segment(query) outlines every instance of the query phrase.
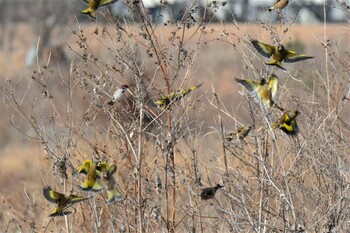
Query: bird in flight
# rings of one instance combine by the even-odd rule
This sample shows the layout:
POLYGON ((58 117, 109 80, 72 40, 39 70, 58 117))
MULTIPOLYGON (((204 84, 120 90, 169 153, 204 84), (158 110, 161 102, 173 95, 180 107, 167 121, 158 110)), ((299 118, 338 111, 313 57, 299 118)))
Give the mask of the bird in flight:
POLYGON ((113 175, 116 172, 117 168, 115 164, 109 164, 107 168, 102 171, 101 179, 103 183, 107 188, 107 191, 108 203, 112 203, 117 200, 121 200, 122 199, 122 195, 118 191, 115 186, 116 183, 113 175))
POLYGON ((80 189, 86 191, 92 191, 97 192, 102 190, 102 187, 97 180, 100 176, 101 172, 107 168, 107 164, 104 162, 93 162, 90 160, 85 160, 78 170, 78 174, 82 173, 86 174, 86 178, 84 182, 79 185, 80 189))
POLYGON ((46 199, 51 202, 55 204, 56 204, 56 209, 49 215, 50 217, 61 216, 67 215, 71 213, 71 211, 67 210, 69 207, 78 202, 80 202, 89 199, 89 198, 84 197, 80 197, 71 193, 69 194, 71 195, 66 195, 55 191, 49 186, 45 186, 43 189, 43 194, 46 199))
POLYGON ((287 110, 278 120, 274 122, 272 127, 273 129, 278 128, 282 130, 284 132, 289 135, 296 135, 299 131, 299 129, 297 123, 296 118, 299 114, 299 111, 297 111, 287 110))
POLYGON ((292 63, 314 58, 313 56, 308 56, 304 54, 300 54, 291 50, 287 50, 282 44, 280 44, 276 46, 263 43, 256 40, 251 40, 251 42, 253 46, 259 53, 265 57, 270 58, 272 55, 272 59, 269 62, 264 64, 275 66, 276 66, 281 69, 286 70, 282 65, 282 62, 292 63))
POLYGON ((264 105, 266 107, 271 108, 269 107, 274 107, 282 111, 285 110, 273 101, 276 97, 277 92, 278 88, 278 77, 274 74, 273 73, 270 77, 268 83, 265 78, 260 79, 262 80, 257 81, 246 79, 248 80, 235 78, 236 81, 246 88, 251 95, 258 101, 261 101, 264 105))
POLYGON ((97 9, 101 7, 105 7, 118 1, 119 0, 83 0, 84 2, 88 4, 88 8, 84 9, 86 10, 81 11, 82 14, 86 14, 92 17, 93 18, 95 18, 95 14, 97 9))
POLYGON ((273 6, 268 9, 268 11, 272 12, 270 11, 274 10, 281 10, 283 9, 288 5, 289 1, 290 0, 276 0, 273 6))

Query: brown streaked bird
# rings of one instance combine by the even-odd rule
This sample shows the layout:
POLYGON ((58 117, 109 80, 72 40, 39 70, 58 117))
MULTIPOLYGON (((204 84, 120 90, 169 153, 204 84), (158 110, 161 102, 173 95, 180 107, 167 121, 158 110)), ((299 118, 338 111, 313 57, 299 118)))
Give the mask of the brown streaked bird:
POLYGON ((287 6, 289 2, 289 0, 276 0, 273 6, 268 9, 268 11, 272 12, 270 11, 274 10, 281 10, 287 6))
POLYGON ((118 191, 115 186, 116 184, 114 177, 115 176, 113 176, 117 169, 116 165, 115 164, 111 164, 102 172, 101 179, 103 183, 107 188, 107 192, 108 202, 110 204, 114 202, 122 199, 122 195, 118 191))
POLYGON ((288 110, 275 122, 274 122, 272 127, 273 129, 278 128, 282 130, 284 132, 289 135, 294 135, 298 133, 299 131, 298 124, 297 126, 296 118, 299 114, 299 111, 296 111, 288 110))
POLYGON ((102 186, 98 183, 97 179, 100 178, 100 173, 106 168, 105 163, 97 162, 93 162, 90 160, 85 160, 83 164, 84 165, 81 165, 78 171, 78 173, 83 173, 87 175, 87 176, 84 182, 79 185, 80 189, 84 191, 92 191, 97 192, 102 190, 102 186))
POLYGON ((236 134, 240 140, 244 139, 247 135, 248 135, 250 131, 253 127, 252 125, 246 125, 246 126, 238 128, 237 131, 235 131, 231 133, 227 134, 226 138, 228 141, 232 141, 234 138, 236 134))
POLYGON ((200 87, 203 84, 199 84, 199 85, 191 87, 191 88, 180 91, 173 91, 167 96, 168 95, 163 96, 159 99, 154 101, 154 103, 157 107, 161 107, 163 109, 161 110, 170 109, 170 106, 173 102, 181 100, 184 97, 192 91, 200 87))
POLYGON ((266 80, 267 79, 262 78, 259 82, 252 80, 247 80, 235 78, 236 81, 247 89, 250 94, 258 101, 261 101, 264 105, 266 107, 271 108, 269 107, 274 107, 283 111, 284 109, 282 108, 274 102, 274 100, 276 96, 278 88, 278 77, 274 74, 272 74, 269 79, 268 84, 266 80))
POLYGON ((270 45, 260 42, 256 40, 251 40, 251 42, 253 46, 259 53, 265 57, 270 58, 272 55, 272 60, 264 64, 269 65, 276 66, 281 69, 286 70, 282 65, 282 62, 292 63, 314 58, 313 56, 308 56, 304 54, 300 54, 290 50, 285 49, 285 48, 281 43, 277 46, 270 45))
POLYGON ((82 14, 86 14, 92 17, 93 18, 95 18, 95 14, 97 9, 101 7, 105 7, 118 1, 119 0, 82 0, 88 4, 88 8, 84 9, 86 10, 81 11, 82 14))
POLYGON ((57 205, 55 210, 49 215, 51 217, 68 215, 72 212, 66 209, 78 202, 80 202, 88 199, 90 198, 76 196, 71 193, 69 194, 71 195, 65 195, 61 193, 55 191, 49 186, 45 186, 43 189, 43 194, 46 199, 51 202, 57 205))
POLYGON ((204 188, 201 193, 200 195, 201 199, 206 200, 208 200, 214 198, 215 194, 217 190, 224 187, 223 185, 217 184, 216 186, 208 188, 204 188))

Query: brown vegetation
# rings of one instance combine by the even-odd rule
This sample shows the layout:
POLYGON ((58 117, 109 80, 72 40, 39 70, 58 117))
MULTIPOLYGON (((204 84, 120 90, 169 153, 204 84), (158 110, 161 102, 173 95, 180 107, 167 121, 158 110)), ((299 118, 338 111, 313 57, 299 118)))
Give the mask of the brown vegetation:
POLYGON ((47 49, 38 59, 38 63, 29 68, 24 67, 24 44, 29 47, 32 42, 26 37, 17 36, 18 50, 1 52, 0 60, 9 62, 3 72, 3 94, 6 112, 1 116, 2 150, 0 161, 1 178, 0 231, 55 232, 62 230, 69 232, 188 232, 345 232, 349 227, 349 129, 350 100, 349 85, 350 78, 348 43, 343 37, 349 37, 349 25, 303 26, 284 24, 205 25, 188 20, 175 26, 162 27, 151 25, 140 11, 142 23, 138 25, 120 24, 116 20, 103 24, 77 24, 67 37, 54 36, 51 44, 65 43, 65 57, 58 50, 54 62, 47 49), (234 76, 258 80, 274 71, 280 80, 277 102, 285 108, 299 111, 298 122, 300 133, 292 137, 277 129, 272 130, 271 125, 282 115, 278 109, 265 109, 234 81, 234 76), (77 188, 84 177, 72 175, 85 158, 117 163, 116 179, 118 190, 125 196, 122 201, 107 205, 105 192, 95 193, 83 192, 77 188), (263 65, 267 60, 259 55, 249 43, 251 37, 267 43, 284 43, 303 53, 315 56, 313 60, 285 65, 287 72, 263 65), (92 198, 73 207, 73 214, 51 220, 48 216, 54 206, 43 199, 42 188, 47 185, 62 193, 74 192, 92 198), (155 108, 152 102, 163 95, 169 95, 172 90, 183 90, 202 83, 201 87, 172 104, 170 110, 155 108), (245 139, 225 142, 225 133, 247 124, 253 124, 253 128, 245 139), (115 89, 126 83, 131 87, 123 100, 112 106, 107 104, 115 89), (223 183, 212 200, 200 200, 201 189, 223 183))

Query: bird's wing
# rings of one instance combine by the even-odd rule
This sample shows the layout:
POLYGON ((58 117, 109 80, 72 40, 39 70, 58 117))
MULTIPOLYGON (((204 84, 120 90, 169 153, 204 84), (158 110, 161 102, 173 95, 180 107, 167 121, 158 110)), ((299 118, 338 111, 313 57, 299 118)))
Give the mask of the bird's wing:
POLYGON ((296 119, 293 119, 289 124, 287 123, 283 123, 280 127, 280 129, 284 132, 289 135, 294 135, 298 133, 299 131, 298 125, 297 124, 296 119))
POLYGON ((202 86, 204 84, 202 83, 196 86, 191 87, 190 90, 194 90, 202 86))
POLYGON ((58 207, 48 216, 51 217, 62 216, 71 214, 72 212, 65 209, 62 210, 62 209, 58 207))
POLYGON ((89 179, 86 180, 82 183, 80 184, 79 188, 84 191, 89 191, 98 192, 102 190, 102 186, 99 184, 97 180, 89 179))
POLYGON ((109 204, 113 203, 115 201, 120 201, 123 197, 122 195, 118 190, 114 189, 113 190, 109 190, 107 191, 108 201, 109 204))
POLYGON ((278 79, 276 75, 274 74, 272 74, 269 80, 269 84, 268 82, 270 92, 271 94, 271 98, 274 100, 276 96, 278 87, 278 79))
POLYGON ((238 133, 238 134, 242 132, 244 129, 244 127, 239 127, 241 128, 238 128, 236 132, 233 133, 236 134, 238 133))
POLYGON ((281 126, 283 124, 284 124, 289 121, 289 117, 287 113, 287 112, 283 114, 278 120, 274 122, 272 128, 274 129, 281 126))
POLYGON ((117 168, 115 164, 111 164, 110 166, 109 164, 108 170, 108 174, 111 175, 112 175, 116 172, 117 168))
POLYGON ((89 199, 90 198, 85 197, 81 197, 76 195, 71 195, 71 204, 72 204, 82 201, 89 199))
POLYGON ((86 175, 86 173, 87 175, 92 164, 92 161, 90 160, 85 160, 81 166, 79 167, 78 172, 78 173, 82 173, 86 175))
POLYGON ((287 114, 288 121, 291 121, 297 117, 298 113, 297 111, 288 111, 287 114))
POLYGON ((261 99, 260 98, 259 94, 259 90, 261 87, 261 85, 259 83, 252 80, 247 80, 235 78, 236 81, 247 89, 250 94, 257 100, 261 99))
POLYGON ((100 7, 105 7, 118 1, 119 0, 101 0, 100 5, 100 7))
POLYGON ((266 44, 263 43, 256 40, 252 40, 251 42, 253 46, 259 53, 265 57, 269 58, 274 52, 275 50, 275 46, 270 45, 266 44))
POLYGON ((96 170, 100 172, 101 172, 108 168, 108 164, 105 162, 100 162, 96 163, 96 170))
POLYGON ((284 62, 291 63, 305 60, 310 59, 315 57, 311 56, 308 56, 304 54, 299 54, 293 51, 288 50, 287 53, 287 55, 285 59, 284 58, 284 62))
POLYGON ((53 190, 52 189, 50 186, 47 186, 43 188, 43 194, 46 199, 51 202, 56 204, 61 200, 64 198, 64 194, 59 193, 53 190))
POLYGON ((89 4, 89 0, 81 0, 83 1, 88 4, 89 4))

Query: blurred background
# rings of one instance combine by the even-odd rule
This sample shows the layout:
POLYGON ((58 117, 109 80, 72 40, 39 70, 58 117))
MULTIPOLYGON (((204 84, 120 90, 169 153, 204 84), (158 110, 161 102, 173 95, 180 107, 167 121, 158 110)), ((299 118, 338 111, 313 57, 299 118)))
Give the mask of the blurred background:
MULTIPOLYGON (((57 165, 62 157, 67 158, 76 166, 84 159, 91 157, 94 149, 107 149, 120 164, 123 194, 130 195, 132 188, 133 167, 125 158, 130 154, 117 131, 110 137, 112 129, 118 128, 110 118, 116 112, 113 108, 101 113, 100 105, 110 97, 116 88, 123 84, 130 84, 131 93, 127 93, 125 103, 133 99, 136 88, 134 77, 138 75, 142 77, 147 90, 147 97, 152 100, 164 94, 162 75, 145 31, 144 23, 132 0, 120 0, 105 8, 98 10, 96 21, 80 13, 88 5, 82 0, 0 0, 0 81, 2 97, 0 120, 0 167, 1 175, 0 182, 2 202, 0 206, 0 232, 21 227, 36 229, 31 223, 38 219, 37 225, 44 226, 49 221, 48 214, 52 206, 43 201, 42 186, 47 183, 61 187, 64 179, 57 176, 57 165), (47 148, 46 143, 59 155, 56 159, 47 148), (96 99, 96 87, 101 88, 102 94, 96 99), (73 129, 81 134, 72 134, 73 129), (135 66, 140 70, 131 70, 135 66)), ((234 82, 234 77, 258 79, 272 71, 263 64, 268 60, 255 53, 249 39, 254 38, 269 44, 283 43, 286 47, 316 58, 303 62, 286 65, 288 72, 274 70, 280 78, 281 93, 278 98, 289 107, 302 109, 300 124, 310 150, 324 151, 323 145, 339 143, 340 158, 344 159, 347 150, 343 136, 348 134, 350 108, 347 88, 349 77, 350 2, 345 0, 290 0, 287 8, 281 11, 267 12, 275 0, 142 0, 144 13, 153 27, 168 66, 172 89, 204 83, 195 93, 191 103, 185 103, 190 116, 184 120, 180 111, 176 112, 179 116, 179 131, 186 129, 186 135, 195 127, 200 139, 191 143, 196 144, 190 151, 186 142, 179 146, 180 164, 191 164, 188 155, 197 150, 200 156, 199 163, 205 185, 221 182, 225 172, 220 158, 221 149, 216 110, 213 106, 212 93, 214 89, 224 105, 225 113, 222 117, 225 130, 232 130, 251 121, 251 113, 241 87, 234 82), (337 137, 325 136, 325 142, 313 136, 329 124, 332 132, 336 130, 337 137), (333 121, 324 127, 325 120, 333 121)), ((151 181, 155 174, 163 172, 151 157, 147 159, 153 170, 144 176, 151 181)), ((149 154, 161 157, 160 152, 153 141, 148 144, 149 154)), ((276 157, 288 150, 289 143, 282 149, 274 143, 276 157)), ((126 113, 120 120, 127 125, 135 122, 126 113)), ((179 190, 184 191, 194 183, 187 183, 185 174, 183 183, 179 190)), ((258 114, 263 126, 269 125, 262 114, 258 114)), ((165 126, 156 133, 165 137, 165 126)), ((161 112, 149 104, 149 108, 157 113, 161 112)), ((290 154, 294 155, 299 148, 295 146, 290 154)), ((293 140, 280 137, 280 141, 289 142, 293 140)), ((342 169, 331 168, 329 174, 342 169)), ((71 187, 76 187, 77 181, 73 179, 71 187)), ((260 128, 256 127, 256 135, 261 134, 260 128)), ((213 210, 208 207, 206 214, 210 214, 213 210)), ((317 174, 324 174, 322 166, 317 174)), ((230 166, 234 167, 237 163, 232 160, 230 166)), ((326 214, 320 212, 320 220, 326 214)), ((249 148, 247 154, 254 150, 249 148)), ((325 167, 330 163, 324 161, 325 167)), ((164 114, 160 119, 164 122, 164 114)))

